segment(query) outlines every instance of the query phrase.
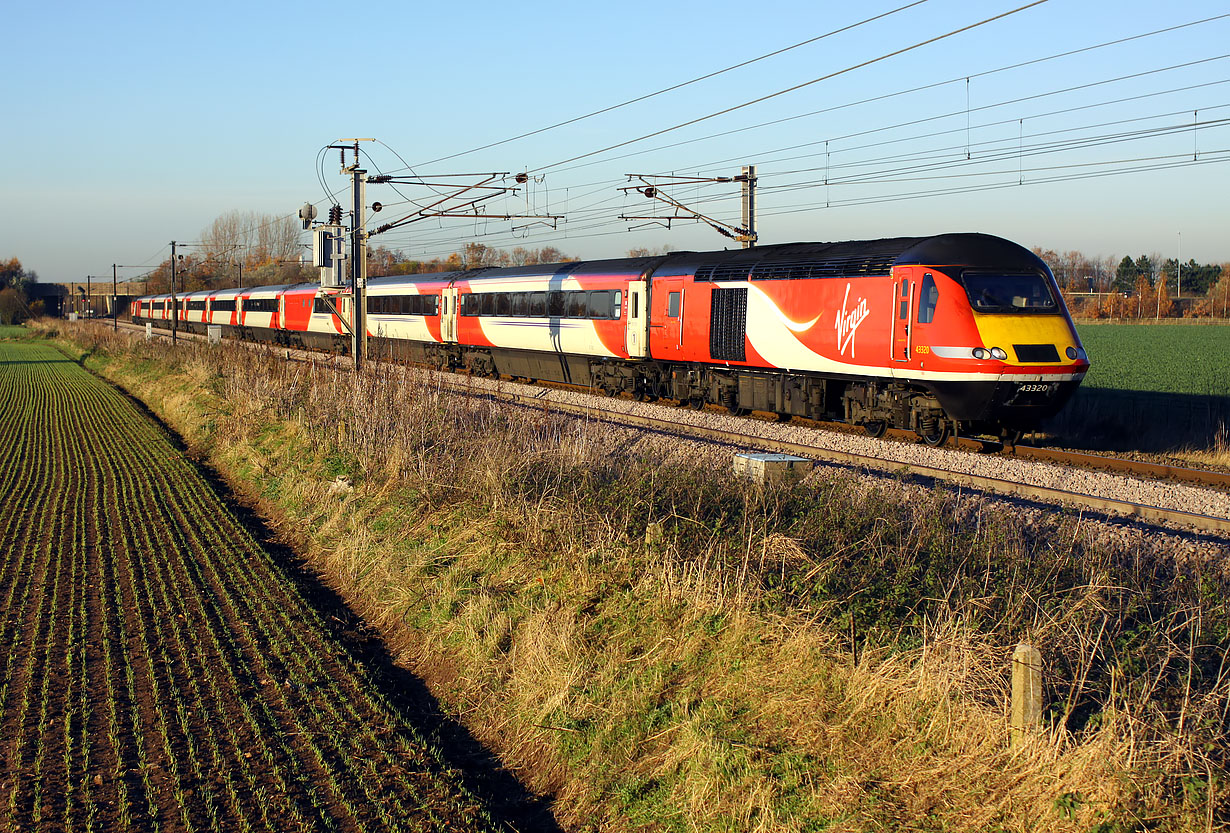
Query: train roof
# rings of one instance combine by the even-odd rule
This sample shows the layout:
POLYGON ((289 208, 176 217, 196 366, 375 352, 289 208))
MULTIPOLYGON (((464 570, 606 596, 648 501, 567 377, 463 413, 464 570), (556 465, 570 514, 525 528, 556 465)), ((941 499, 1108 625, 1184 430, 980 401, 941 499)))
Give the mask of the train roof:
POLYGON ((921 237, 900 237, 872 240, 823 243, 791 243, 730 251, 699 253, 679 253, 654 271, 655 277, 676 274, 695 274, 698 280, 717 280, 878 276, 888 275, 897 265, 921 265, 975 267, 981 266, 1005 269, 1035 269, 1044 266, 1039 258, 1018 244, 995 236, 977 233, 955 233, 921 237))
POLYGON ((743 249, 702 252, 682 251, 651 257, 592 260, 514 267, 490 267, 454 272, 379 277, 369 279, 369 286, 410 282, 468 280, 474 281, 552 275, 569 276, 640 273, 652 270, 655 277, 694 274, 698 280, 723 280, 876 276, 888 275, 896 265, 920 265, 976 267, 1031 271, 1046 268, 1035 254, 1017 244, 996 236, 978 233, 951 233, 941 235, 887 238, 872 240, 776 244, 743 249))

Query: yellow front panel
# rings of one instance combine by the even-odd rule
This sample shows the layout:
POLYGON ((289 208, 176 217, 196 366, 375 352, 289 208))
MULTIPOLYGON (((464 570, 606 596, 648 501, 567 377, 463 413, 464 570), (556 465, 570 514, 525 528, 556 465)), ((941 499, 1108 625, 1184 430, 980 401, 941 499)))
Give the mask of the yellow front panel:
POLYGON ((1064 353, 1068 347, 1080 347, 1079 341, 1065 315, 1040 315, 982 314, 974 313, 974 320, 985 348, 999 347, 1006 351, 1009 358, 1005 363, 1012 365, 1049 364, 1055 363, 1030 363, 1017 361, 1012 347, 1018 344, 1053 344, 1058 352, 1060 364, 1070 364, 1064 353))

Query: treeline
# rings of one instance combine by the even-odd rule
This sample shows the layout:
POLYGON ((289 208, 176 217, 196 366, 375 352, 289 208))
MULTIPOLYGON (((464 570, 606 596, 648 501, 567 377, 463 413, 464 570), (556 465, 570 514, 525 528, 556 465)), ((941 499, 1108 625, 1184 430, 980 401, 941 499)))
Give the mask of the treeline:
POLYGON ((16 256, 0 262, 0 325, 10 325, 41 315, 43 311, 43 302, 39 300, 29 302, 27 296, 27 288, 38 281, 38 276, 34 271, 26 270, 16 256))
POLYGON ((1157 253, 1132 257, 1089 257, 1078 251, 1059 252, 1035 247, 1033 252, 1043 259, 1052 270, 1074 316, 1088 318, 1225 317, 1230 309, 1230 264, 1199 264, 1193 259, 1180 265, 1176 258, 1165 259, 1157 253))
MULTIPOLYGON (((318 270, 311 265, 310 252, 302 242, 302 230, 296 219, 248 212, 232 211, 218 217, 202 233, 200 243, 184 243, 177 254, 174 273, 176 292, 182 292, 280 284, 308 283, 320 280, 318 270)), ((493 266, 513 266, 572 261, 577 259, 554 247, 499 249, 476 243, 470 243, 446 257, 422 260, 409 257, 400 251, 377 245, 368 247, 368 275, 372 277, 442 272, 493 266)), ((169 257, 144 277, 144 293, 166 293, 171 287, 171 261, 169 257)))
POLYGON ((377 246, 368 247, 368 276, 420 274, 453 271, 485 267, 502 267, 531 265, 545 263, 571 262, 579 259, 550 246, 534 249, 519 247, 507 250, 490 247, 480 243, 467 243, 460 252, 455 252, 444 258, 435 258, 428 260, 416 260, 399 251, 377 246))

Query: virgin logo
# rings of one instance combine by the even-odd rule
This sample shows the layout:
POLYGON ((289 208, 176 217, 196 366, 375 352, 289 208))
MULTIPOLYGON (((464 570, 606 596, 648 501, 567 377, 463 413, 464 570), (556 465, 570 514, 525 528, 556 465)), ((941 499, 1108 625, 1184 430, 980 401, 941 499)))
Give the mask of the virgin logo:
POLYGON ((854 358, 854 339, 858 328, 869 314, 868 306, 866 298, 860 298, 856 306, 852 309, 848 309, 848 302, 850 291, 850 286, 848 282, 843 300, 842 310, 835 323, 839 353, 844 355, 847 347, 850 346, 850 357, 854 358))

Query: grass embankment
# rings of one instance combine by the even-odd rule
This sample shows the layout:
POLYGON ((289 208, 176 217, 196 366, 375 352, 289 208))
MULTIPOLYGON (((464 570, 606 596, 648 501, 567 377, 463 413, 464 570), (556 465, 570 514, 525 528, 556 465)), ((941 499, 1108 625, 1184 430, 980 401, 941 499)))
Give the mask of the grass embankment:
POLYGON ((635 440, 614 439, 604 427, 451 395, 397 370, 378 368, 361 378, 242 349, 131 343, 84 326, 70 332, 90 352, 89 364, 145 400, 250 494, 452 709, 536 790, 557 796, 557 816, 572 830, 1201 830, 1230 820, 1224 795, 1230 582, 1224 565, 1155 550, 1134 537, 1106 543, 1078 518, 1054 515, 1027 526, 968 496, 866 485, 851 473, 817 473, 801 485, 761 488, 635 440), (1024 637, 1043 651, 1047 686, 1046 728, 1020 754, 1007 751, 1006 716, 1010 649, 1024 637), (354 491, 331 496, 330 481, 352 477, 354 491))

